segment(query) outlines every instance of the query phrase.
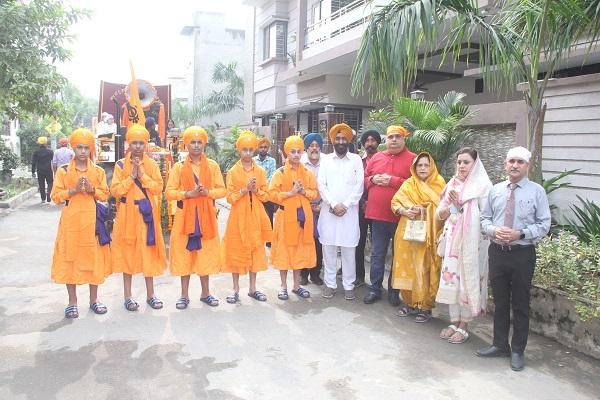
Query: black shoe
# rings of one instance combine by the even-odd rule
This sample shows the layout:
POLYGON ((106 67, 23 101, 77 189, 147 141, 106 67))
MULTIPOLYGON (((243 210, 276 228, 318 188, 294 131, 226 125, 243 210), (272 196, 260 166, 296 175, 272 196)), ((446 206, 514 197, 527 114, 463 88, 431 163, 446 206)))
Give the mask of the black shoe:
POLYGON ((300 281, 300 285, 304 285, 302 286, 308 285, 309 281, 308 282, 308 277, 303 275, 302 274, 300 281))
POLYGON ((314 284, 319 286, 323 285, 324 282, 323 281, 318 275, 311 275, 310 277, 310 281, 314 284))
POLYGON ((380 296, 379 296, 372 292, 371 292, 366 296, 365 296, 363 300, 365 304, 372 304, 380 300, 380 296))
POLYGON ((525 365, 524 355, 525 354, 521 353, 511 352, 511 357, 510 366, 513 371, 521 371, 524 369, 525 365))
POLYGON ((509 357, 510 355, 510 350, 508 349, 503 349, 493 345, 488 347, 477 350, 475 354, 480 357, 484 357, 488 358, 493 357, 509 357))
POLYGON ((402 302, 399 296, 399 293, 394 291, 395 292, 389 292, 388 297, 388 301, 392 306, 397 307, 401 305, 403 303, 402 302))

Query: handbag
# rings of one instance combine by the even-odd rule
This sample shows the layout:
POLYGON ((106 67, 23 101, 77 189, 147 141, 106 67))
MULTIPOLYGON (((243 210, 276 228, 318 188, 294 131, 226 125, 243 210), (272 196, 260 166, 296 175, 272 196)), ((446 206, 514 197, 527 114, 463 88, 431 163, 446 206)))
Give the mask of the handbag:
POLYGON ((426 240, 426 222, 427 222, 424 218, 424 214, 421 209, 421 220, 408 220, 407 224, 405 228, 403 239, 407 241, 410 241, 424 243, 426 240))

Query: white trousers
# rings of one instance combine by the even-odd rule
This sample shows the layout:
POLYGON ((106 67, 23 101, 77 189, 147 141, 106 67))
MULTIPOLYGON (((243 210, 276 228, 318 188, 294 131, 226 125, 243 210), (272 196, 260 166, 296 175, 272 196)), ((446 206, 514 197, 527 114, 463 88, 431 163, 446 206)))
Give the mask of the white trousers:
MULTIPOLYGON (((341 251, 342 277, 342 283, 345 291, 354 289, 354 282, 356 279, 355 252, 356 247, 340 247, 341 251)), ((333 289, 337 288, 336 276, 337 270, 337 250, 338 246, 330 245, 323 245, 324 279, 326 286, 333 289)))
POLYGON ((470 322, 473 320, 472 313, 470 307, 458 304, 450 304, 449 306, 450 322, 470 322))

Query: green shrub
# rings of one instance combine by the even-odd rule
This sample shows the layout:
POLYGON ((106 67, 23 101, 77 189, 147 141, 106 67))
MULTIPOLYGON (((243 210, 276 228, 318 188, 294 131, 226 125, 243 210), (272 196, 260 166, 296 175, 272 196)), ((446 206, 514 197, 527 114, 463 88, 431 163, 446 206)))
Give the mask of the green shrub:
POLYGON ((589 242, 582 241, 570 232, 562 230, 555 235, 544 238, 538 245, 536 269, 534 276, 534 283, 543 287, 560 289, 568 294, 569 298, 575 301, 575 306, 579 315, 582 320, 600 317, 600 236, 591 236, 589 242), (578 297, 590 300, 594 306, 580 301, 578 297))
POLYGON ((600 237, 600 207, 592 201, 582 199, 579 195, 577 197, 582 205, 582 208, 574 205, 571 208, 576 218, 576 220, 568 219, 569 229, 581 240, 588 243, 592 237, 600 237))
POLYGON ((0 139, 0 170, 7 171, 12 170, 17 168, 19 160, 17 155, 5 144, 4 140, 0 139))

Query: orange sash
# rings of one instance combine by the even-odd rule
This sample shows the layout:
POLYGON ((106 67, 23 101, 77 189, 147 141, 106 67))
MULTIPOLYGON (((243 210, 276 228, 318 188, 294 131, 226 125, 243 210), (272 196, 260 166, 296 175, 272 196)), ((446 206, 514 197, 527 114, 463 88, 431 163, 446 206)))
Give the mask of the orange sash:
MULTIPOLYGON (((216 235, 218 230, 217 226, 215 209, 213 204, 213 200, 206 196, 199 196, 194 198, 185 199, 183 203, 184 218, 183 233, 187 235, 193 234, 195 230, 195 221, 196 215, 198 215, 202 238, 208 240, 213 239, 216 235)), ((191 158, 188 156, 183 163, 183 167, 181 171, 181 183, 185 191, 191 191, 195 189, 196 185, 196 181, 192 166, 191 158)), ((200 158, 198 184, 203 184, 208 191, 213 188, 212 174, 205 154, 202 154, 200 158)))

